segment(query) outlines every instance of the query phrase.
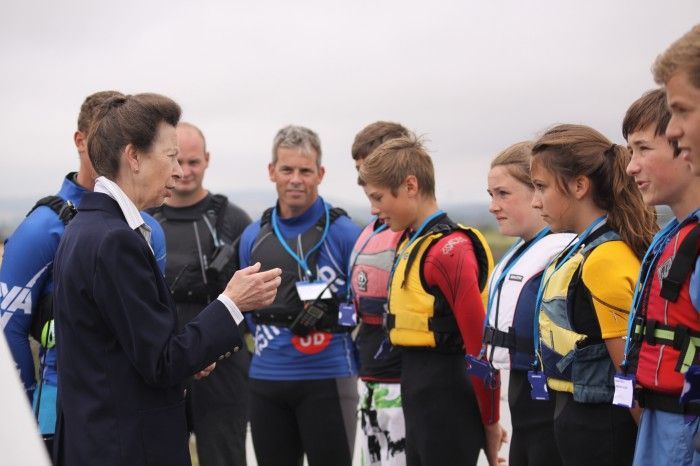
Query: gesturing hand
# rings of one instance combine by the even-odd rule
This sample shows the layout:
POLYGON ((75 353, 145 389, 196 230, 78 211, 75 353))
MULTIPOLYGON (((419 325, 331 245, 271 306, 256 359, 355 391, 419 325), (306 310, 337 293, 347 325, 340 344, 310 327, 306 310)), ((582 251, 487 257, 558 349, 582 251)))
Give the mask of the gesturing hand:
POLYGON ((228 283, 223 293, 233 301, 242 313, 244 312, 269 306, 274 300, 276 295, 277 289, 281 283, 281 268, 276 268, 263 272, 259 272, 261 265, 259 262, 253 265, 237 271, 228 283))
POLYGON ((206 377, 210 375, 213 370, 215 369, 216 363, 214 362, 202 370, 198 372, 194 375, 194 379, 199 380, 206 377))

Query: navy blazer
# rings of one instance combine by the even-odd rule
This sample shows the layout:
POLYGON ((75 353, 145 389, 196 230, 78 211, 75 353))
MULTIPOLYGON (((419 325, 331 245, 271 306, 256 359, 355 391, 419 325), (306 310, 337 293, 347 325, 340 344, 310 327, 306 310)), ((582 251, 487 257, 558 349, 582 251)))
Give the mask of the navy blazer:
POLYGON ((116 201, 103 193, 86 193, 76 216, 67 227, 59 245, 54 264, 54 306, 58 359, 58 415, 53 462, 58 465, 171 466, 190 465, 183 385, 183 381, 230 351, 237 351, 242 345, 239 329, 224 304, 216 299, 181 330, 177 330, 176 308, 152 252, 142 235, 129 227, 116 201))

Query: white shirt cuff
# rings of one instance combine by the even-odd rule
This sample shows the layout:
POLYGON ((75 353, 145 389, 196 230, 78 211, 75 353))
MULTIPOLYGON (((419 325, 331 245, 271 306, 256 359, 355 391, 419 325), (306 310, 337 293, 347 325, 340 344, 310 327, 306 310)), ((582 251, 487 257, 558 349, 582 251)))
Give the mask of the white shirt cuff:
POLYGON ((236 324, 239 325, 244 319, 244 317, 234 302, 228 297, 222 293, 216 298, 223 303, 226 307, 230 313, 236 324))

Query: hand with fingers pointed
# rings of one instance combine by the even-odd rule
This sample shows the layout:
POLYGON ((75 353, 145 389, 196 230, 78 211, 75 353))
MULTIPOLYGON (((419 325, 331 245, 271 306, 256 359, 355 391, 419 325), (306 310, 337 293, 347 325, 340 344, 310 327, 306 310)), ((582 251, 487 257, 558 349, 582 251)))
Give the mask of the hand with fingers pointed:
POLYGON ((245 312, 250 311, 268 306, 274 301, 278 288, 281 283, 281 268, 276 268, 260 272, 261 265, 259 262, 253 265, 237 271, 228 283, 223 293, 225 295, 232 300, 241 312, 245 312))

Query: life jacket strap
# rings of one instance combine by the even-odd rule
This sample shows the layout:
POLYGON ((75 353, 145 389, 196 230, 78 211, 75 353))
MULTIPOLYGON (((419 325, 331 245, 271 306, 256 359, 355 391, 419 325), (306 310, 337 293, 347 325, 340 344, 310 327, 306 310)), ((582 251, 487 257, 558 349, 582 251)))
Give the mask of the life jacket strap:
POLYGON ((677 300, 683 285, 686 281, 689 274, 693 271, 700 249, 700 223, 698 223, 685 237, 678 248, 667 275, 663 280, 660 292, 661 297, 669 301, 674 302, 677 300))
POLYGON ((637 340, 642 340, 651 345, 666 345, 671 346, 681 353, 675 370, 681 373, 685 373, 694 362, 696 357, 697 350, 700 346, 700 332, 690 330, 687 326, 672 326, 666 325, 655 320, 650 319, 645 322, 638 321, 635 326, 635 336, 637 340))
POLYGON ((700 404, 696 403, 681 404, 678 396, 656 392, 645 388, 635 389, 635 398, 638 402, 639 406, 643 408, 654 409, 676 414, 692 415, 696 416, 700 415, 700 404))
POLYGON ((490 326, 485 329, 483 342, 492 346, 501 347, 510 349, 514 349, 516 343, 515 338, 515 334, 511 332, 505 332, 496 328, 490 326))
POLYGON ((361 321, 366 324, 371 325, 383 326, 385 320, 383 315, 372 314, 366 313, 361 313, 361 321))

